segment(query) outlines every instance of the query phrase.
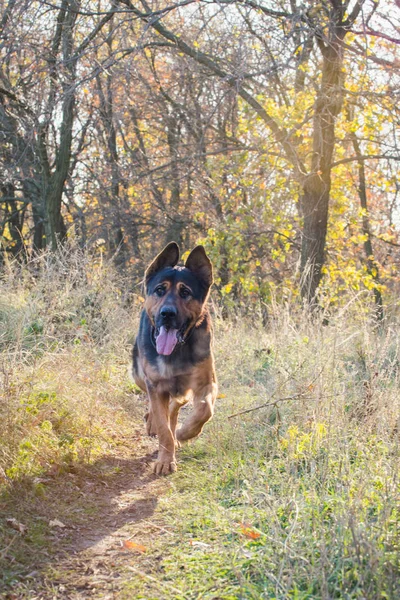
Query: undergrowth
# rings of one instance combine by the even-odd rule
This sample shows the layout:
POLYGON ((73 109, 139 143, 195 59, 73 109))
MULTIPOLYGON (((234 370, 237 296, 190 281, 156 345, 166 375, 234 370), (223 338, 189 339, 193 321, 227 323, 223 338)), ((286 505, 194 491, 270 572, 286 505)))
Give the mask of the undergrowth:
MULTIPOLYGON (((394 317, 378 328, 360 299, 354 298, 347 308, 330 317, 327 325, 318 317, 311 318, 294 308, 274 306, 266 328, 248 320, 224 320, 215 314, 215 351, 220 390, 214 421, 206 426, 201 438, 179 451, 179 472, 170 478, 169 492, 160 497, 157 510, 166 530, 138 561, 136 575, 129 575, 120 594, 121 598, 231 599, 288 598, 399 598, 399 392, 400 338, 394 317)), ((48 494, 47 478, 88 466, 115 447, 137 417, 130 409, 135 390, 127 375, 130 346, 136 328, 141 300, 130 284, 118 277, 110 265, 95 263, 82 253, 72 252, 56 259, 42 258, 27 266, 10 265, 2 275, 0 309, 0 475, 2 515, 11 515, 10 508, 18 498, 17 521, 31 519, 29 538, 0 521, 0 567, 4 585, 9 585, 34 565, 35 553, 51 552, 47 525, 27 509, 48 494)), ((67 509, 67 496, 53 499, 62 508, 67 509)))
POLYGON ((49 470, 61 470, 77 460, 87 462, 94 459, 109 440, 109 433, 114 430, 110 418, 115 408, 114 398, 131 392, 132 386, 125 377, 129 360, 127 333, 133 335, 136 310, 131 310, 135 296, 123 286, 109 266, 89 262, 88 256, 75 251, 56 257, 45 256, 32 262, 29 267, 13 264, 3 274, 1 282, 0 319, 0 380, 2 396, 0 407, 0 471, 5 481, 20 480, 26 476, 38 475, 49 470))
POLYGON ((207 428, 201 438, 181 451, 179 472, 174 478, 170 494, 160 500, 159 512, 164 518, 170 534, 161 538, 153 553, 142 563, 142 575, 126 586, 124 598, 132 597, 133 589, 137 598, 216 599, 305 598, 398 598, 400 594, 399 550, 400 532, 399 509, 399 335, 394 325, 377 330, 360 306, 350 315, 340 315, 324 326, 306 319, 295 321, 288 310, 277 311, 266 330, 249 323, 218 323, 216 338, 217 369, 221 392, 214 421, 207 428), (155 561, 161 561, 158 584, 147 576, 155 572, 155 561), (244 414, 236 414, 264 404, 270 405, 244 414))

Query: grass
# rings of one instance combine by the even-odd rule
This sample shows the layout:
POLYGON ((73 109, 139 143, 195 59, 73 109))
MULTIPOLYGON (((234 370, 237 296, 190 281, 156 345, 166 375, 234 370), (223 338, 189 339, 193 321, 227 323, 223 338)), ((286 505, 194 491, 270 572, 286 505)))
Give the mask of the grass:
POLYGON ((0 322, 4 325, 0 330, 0 522, 0 587, 10 585, 46 561, 52 553, 53 531, 49 526, 50 519, 67 519, 72 505, 78 512, 88 510, 87 500, 70 475, 104 478, 104 474, 96 472, 95 465, 132 432, 126 414, 133 396, 133 386, 128 378, 129 348, 126 331, 134 332, 136 311, 131 310, 132 299, 119 291, 117 276, 106 266, 88 261, 87 257, 74 251, 53 260, 46 256, 33 262, 29 267, 12 265, 1 276, 0 322), (28 529, 27 535, 21 535, 6 523, 11 516, 28 529))
POLYGON ((125 599, 136 589, 137 598, 158 598, 165 581, 176 589, 162 597, 193 599, 280 598, 398 598, 400 593, 399 564, 399 450, 397 425, 399 413, 398 377, 399 337, 393 328, 374 332, 364 316, 348 325, 343 319, 324 328, 305 322, 297 326, 284 311, 272 324, 268 332, 238 325, 222 325, 218 331, 217 368, 224 397, 219 402, 216 418, 199 440, 182 451, 180 470, 176 476, 169 496, 163 498, 160 508, 170 532, 168 538, 162 538, 155 554, 162 555, 160 586, 145 577, 155 571, 151 558, 144 562, 140 594, 137 580, 127 586, 125 599), (226 418, 242 408, 263 403, 268 399, 297 395, 304 396, 231 419, 226 418))
MULTIPOLYGON (((332 316, 326 327, 293 308, 274 306, 268 328, 249 321, 216 319, 216 357, 220 394, 215 417, 198 440, 180 450, 178 473, 169 478, 154 510, 161 533, 147 541, 147 552, 124 566, 118 598, 174 599, 345 598, 396 598, 400 597, 399 540, 399 388, 400 338, 394 317, 378 330, 361 300, 354 298, 347 308, 332 316), (264 404, 264 408, 229 418, 233 414, 264 404)), ((26 536, 0 521, 0 566, 4 587, 22 579, 30 569, 44 568, 49 556, 55 556, 47 516, 82 520, 101 511, 101 503, 82 498, 71 473, 83 479, 104 477, 97 466, 124 441, 138 425, 138 410, 133 408, 134 388, 126 375, 131 337, 137 325, 141 299, 118 291, 127 289, 108 265, 93 264, 88 258, 72 252, 57 263, 44 259, 31 269, 11 267, 3 278, 0 311, 0 365, 2 393, 0 432, 0 474, 3 478, 1 512, 30 527, 26 536)))

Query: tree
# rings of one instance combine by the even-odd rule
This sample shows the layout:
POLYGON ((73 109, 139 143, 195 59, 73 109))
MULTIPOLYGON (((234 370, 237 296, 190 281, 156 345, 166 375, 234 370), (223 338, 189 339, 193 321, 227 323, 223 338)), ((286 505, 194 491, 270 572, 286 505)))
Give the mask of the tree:
POLYGON ((216 285, 225 305, 251 311, 267 304, 276 289, 282 299, 299 293, 308 305, 338 303, 346 288, 371 290, 377 301, 385 285, 396 286, 395 264, 398 252, 397 202, 398 158, 398 24, 383 1, 372 5, 356 0, 349 4, 335 0, 303 3, 287 0, 273 6, 265 0, 175 1, 148 5, 144 0, 101 0, 95 5, 83 0, 64 0, 59 4, 1 1, 0 127, 4 142, 0 150, 0 216, 2 247, 16 255, 49 246, 54 249, 72 225, 80 244, 105 249, 123 269, 130 269, 139 276, 148 257, 173 238, 186 247, 202 239, 216 266, 216 285))
MULTIPOLYGON (((322 62, 314 79, 315 90, 313 108, 312 148, 309 158, 305 156, 298 142, 299 133, 304 125, 308 127, 308 119, 290 130, 281 125, 278 119, 265 108, 255 92, 250 91, 246 79, 256 83, 256 78, 242 73, 236 64, 236 72, 230 72, 221 65, 221 56, 207 54, 190 45, 164 25, 162 10, 155 18, 146 0, 140 0, 141 10, 130 0, 120 0, 134 15, 143 19, 160 35, 171 42, 178 50, 186 54, 236 89, 237 93, 255 110, 273 134, 275 141, 281 148, 295 175, 300 187, 300 203, 303 220, 301 258, 301 295, 310 305, 315 301, 325 259, 325 249, 328 219, 333 157, 335 148, 335 122, 342 109, 344 88, 344 56, 346 51, 345 38, 356 22, 366 1, 358 0, 348 14, 348 3, 342 0, 324 1, 305 9, 293 1, 283 10, 273 10, 266 4, 256 3, 251 0, 236 2, 226 0, 218 3, 232 6, 247 7, 256 13, 255 21, 262 17, 277 23, 282 34, 288 24, 296 31, 292 38, 295 44, 304 43, 304 48, 297 47, 290 57, 296 68, 295 90, 303 89, 302 74, 306 68, 314 43, 318 48, 322 62)), ((269 48, 269 53, 273 55, 273 48, 269 48)), ((247 22, 251 18, 247 12, 247 22)))
MULTIPOLYGON (((6 41, 13 40, 6 45, 7 55, 1 76, 3 83, 2 96, 17 104, 23 114, 24 124, 30 127, 25 136, 28 141, 31 161, 30 170, 41 173, 35 183, 40 192, 40 203, 31 199, 35 215, 42 215, 46 242, 51 249, 55 250, 65 234, 65 227, 61 212, 62 200, 66 181, 70 172, 75 118, 78 66, 83 54, 113 15, 113 8, 89 30, 77 31, 77 19, 81 5, 81 0, 62 0, 60 7, 51 11, 45 18, 40 9, 27 2, 20 8, 10 0, 3 12, 2 31, 6 41), (26 43, 24 33, 25 21, 36 25, 35 33, 44 44, 45 51, 34 34, 26 43), (12 90, 14 78, 18 81, 19 93, 23 95, 23 101, 12 90), (19 36, 23 43, 19 45, 19 36)), ((15 124, 13 138, 15 147, 21 137, 15 124)), ((40 235, 36 232, 37 246, 41 247, 40 235)), ((43 226, 37 218, 38 229, 43 226)))

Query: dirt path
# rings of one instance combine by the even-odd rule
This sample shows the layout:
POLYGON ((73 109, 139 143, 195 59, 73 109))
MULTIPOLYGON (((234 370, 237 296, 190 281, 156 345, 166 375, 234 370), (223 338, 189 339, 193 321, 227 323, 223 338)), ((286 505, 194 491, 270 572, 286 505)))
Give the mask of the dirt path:
POLYGON ((12 589, 0 595, 8 600, 35 599, 51 600, 60 598, 71 600, 89 598, 113 599, 119 597, 119 593, 126 583, 140 572, 140 562, 147 559, 145 550, 154 544, 154 538, 168 533, 154 513, 160 496, 168 491, 170 483, 167 479, 152 475, 150 465, 155 455, 157 442, 144 436, 144 427, 137 426, 135 431, 119 442, 117 450, 99 460, 92 468, 76 473, 69 473, 49 484, 50 492, 45 503, 36 509, 38 518, 45 519, 58 519, 62 525, 53 525, 51 536, 51 550, 45 549, 38 560, 39 568, 32 561, 32 570, 12 589))

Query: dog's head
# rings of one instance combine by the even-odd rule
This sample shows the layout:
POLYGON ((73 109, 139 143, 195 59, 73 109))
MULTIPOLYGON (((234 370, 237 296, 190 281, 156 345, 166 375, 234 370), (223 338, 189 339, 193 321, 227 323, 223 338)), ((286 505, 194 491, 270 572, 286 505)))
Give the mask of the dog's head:
POLYGON ((177 266, 179 259, 179 246, 174 242, 170 242, 146 269, 145 278, 146 297, 145 308, 154 328, 154 334, 157 352, 163 355, 171 355, 177 343, 185 341, 188 334, 203 318, 205 304, 213 281, 212 266, 202 245, 195 247, 187 258, 184 266, 177 266))

